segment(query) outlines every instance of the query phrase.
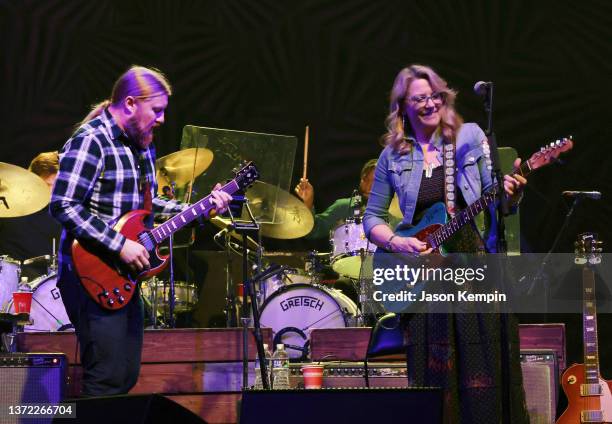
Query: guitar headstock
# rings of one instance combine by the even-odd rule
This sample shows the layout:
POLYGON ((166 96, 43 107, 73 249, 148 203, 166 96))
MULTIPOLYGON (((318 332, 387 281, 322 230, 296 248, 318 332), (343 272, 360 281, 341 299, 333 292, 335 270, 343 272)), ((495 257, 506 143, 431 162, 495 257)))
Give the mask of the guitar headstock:
POLYGON ((558 157, 563 153, 572 149, 573 147, 573 141, 571 136, 558 140, 542 147, 542 148, 531 156, 528 161, 531 171, 547 165, 557 160, 558 157))
POLYGON ((585 233, 579 234, 575 243, 575 264, 598 264, 601 262, 602 242, 598 240, 596 233, 585 233))
POLYGON ((241 189, 245 189, 259 179, 260 175, 256 166, 252 161, 246 161, 242 163, 242 168, 238 170, 234 170, 235 174, 235 180, 238 185, 241 189))

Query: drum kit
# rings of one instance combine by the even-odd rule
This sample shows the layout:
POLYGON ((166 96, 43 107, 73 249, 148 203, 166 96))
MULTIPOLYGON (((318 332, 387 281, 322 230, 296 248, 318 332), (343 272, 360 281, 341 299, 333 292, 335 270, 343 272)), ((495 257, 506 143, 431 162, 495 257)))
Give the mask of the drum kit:
MULTIPOLYGON (((73 328, 68 318, 57 287, 57 276, 56 255, 52 254, 28 259, 22 262, 7 255, 0 256, 0 311, 4 313, 14 313, 12 293, 21 289, 32 291, 32 303, 29 320, 23 328, 27 331, 61 331, 73 328), (28 283, 27 278, 21 276, 24 267, 42 264, 47 269, 45 274, 28 283)), ((32 214, 42 209, 49 203, 50 193, 48 185, 37 175, 18 166, 0 162, 0 218, 15 218, 32 214)))
MULTIPOLYGON (((372 255, 375 246, 369 243, 365 236, 360 214, 348 218, 330 233, 331 253, 321 253, 312 250, 302 258, 303 267, 297 269, 283 266, 277 271, 254 284, 261 326, 272 328, 274 344, 283 343, 291 359, 304 359, 308 356, 310 334, 313 329, 358 326, 363 324, 362 314, 356 302, 348 297, 346 293, 323 284, 321 276, 336 273, 358 287, 364 260, 372 255)), ((247 196, 256 216, 258 208, 274 195, 277 201, 276 210, 281 217, 291 217, 276 224, 260 224, 260 234, 266 237, 280 239, 295 239, 307 235, 314 227, 314 218, 311 211, 295 196, 264 183, 256 183, 253 187, 254 194, 250 197, 251 192, 247 190, 247 196)), ((257 270, 266 268, 272 263, 269 259, 280 253, 264 253, 262 247, 250 238, 247 247, 259 253, 253 256, 253 262, 259 261, 257 270)), ((212 222, 219 227, 228 239, 233 238, 237 241, 240 235, 228 232, 230 221, 215 217, 212 222)), ((231 302, 232 288, 228 287, 227 297, 228 301, 226 311, 235 310, 235 305, 231 302)), ((231 243, 227 243, 228 250, 239 251, 231 243)))

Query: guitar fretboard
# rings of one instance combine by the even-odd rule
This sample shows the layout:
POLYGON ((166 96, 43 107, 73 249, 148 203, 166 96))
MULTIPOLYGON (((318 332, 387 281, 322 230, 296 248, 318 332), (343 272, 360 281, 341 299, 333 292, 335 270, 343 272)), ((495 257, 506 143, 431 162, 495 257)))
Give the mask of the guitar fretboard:
MULTIPOLYGON (((479 213, 488 208, 489 204, 493 204, 498 196, 497 191, 497 186, 496 184, 491 188, 475 202, 459 212, 443 226, 428 236, 427 239, 429 246, 435 249, 439 247, 465 225, 473 220, 479 213)), ((518 174, 524 176, 529 175, 531 168, 529 161, 525 161, 518 168, 514 168, 511 174, 518 174)))
POLYGON ((599 384, 599 379, 598 343, 597 332, 596 303, 595 292, 595 283, 594 272, 591 267, 585 265, 583 269, 583 330, 584 352, 584 358, 585 380, 587 384, 599 384))
MULTIPOLYGON (((153 237, 156 245, 160 243, 174 233, 190 223, 200 216, 204 215, 214 208, 215 206, 212 200, 212 195, 208 195, 195 203, 157 227, 151 230, 150 233, 153 237)), ((219 189, 222 191, 231 194, 239 190, 239 187, 236 180, 232 180, 224 186, 219 189)))

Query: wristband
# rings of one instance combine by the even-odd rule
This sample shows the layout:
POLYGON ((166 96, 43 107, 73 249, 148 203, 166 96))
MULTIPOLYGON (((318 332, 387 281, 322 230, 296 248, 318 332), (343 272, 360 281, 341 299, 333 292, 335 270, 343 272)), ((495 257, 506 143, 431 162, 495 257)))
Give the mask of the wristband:
POLYGON ((392 240, 396 237, 396 234, 394 234, 390 236, 390 237, 387 241, 384 248, 389 252, 392 252, 391 245, 392 240))

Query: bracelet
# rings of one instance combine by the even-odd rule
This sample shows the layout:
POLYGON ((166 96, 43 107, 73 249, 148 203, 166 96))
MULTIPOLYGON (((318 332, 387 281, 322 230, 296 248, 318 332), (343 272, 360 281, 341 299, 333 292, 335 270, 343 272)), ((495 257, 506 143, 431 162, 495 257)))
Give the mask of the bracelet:
POLYGON ((384 248, 389 252, 392 252, 391 245, 392 240, 396 237, 396 234, 394 234, 390 236, 390 237, 387 241, 384 248))

